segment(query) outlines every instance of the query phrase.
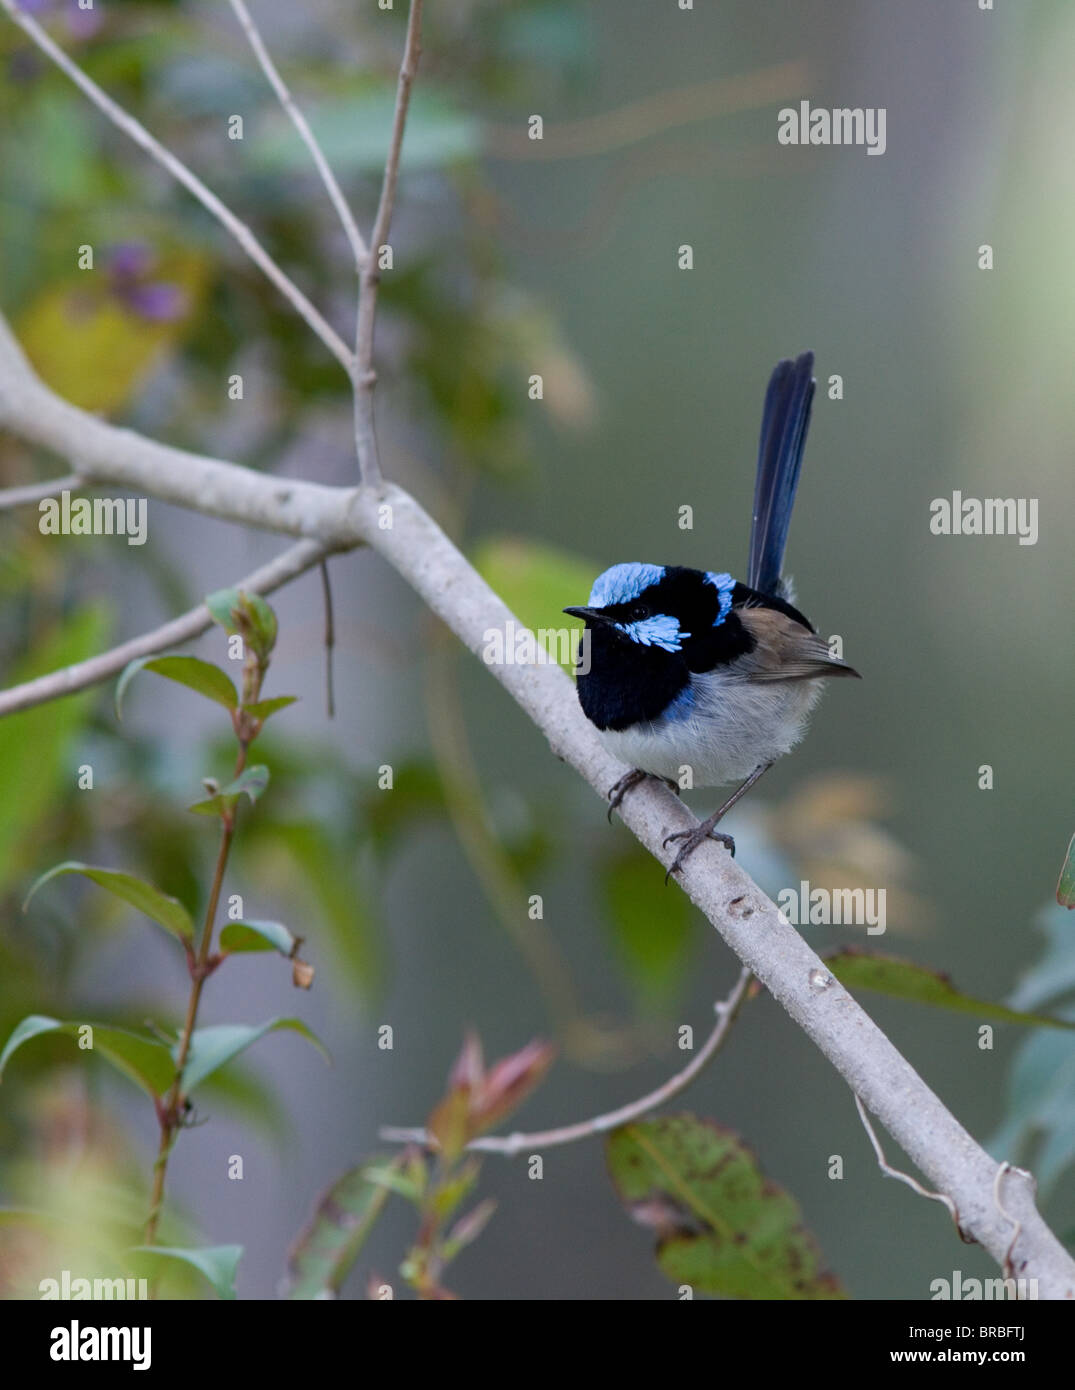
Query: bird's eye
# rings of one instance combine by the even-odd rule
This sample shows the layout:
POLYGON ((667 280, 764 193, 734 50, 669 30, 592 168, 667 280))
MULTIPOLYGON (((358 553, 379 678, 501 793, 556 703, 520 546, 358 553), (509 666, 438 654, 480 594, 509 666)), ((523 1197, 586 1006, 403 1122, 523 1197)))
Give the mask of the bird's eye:
POLYGON ((647 605, 643 603, 637 603, 632 606, 630 613, 631 621, 637 621, 645 619, 651 616, 651 611, 647 605))

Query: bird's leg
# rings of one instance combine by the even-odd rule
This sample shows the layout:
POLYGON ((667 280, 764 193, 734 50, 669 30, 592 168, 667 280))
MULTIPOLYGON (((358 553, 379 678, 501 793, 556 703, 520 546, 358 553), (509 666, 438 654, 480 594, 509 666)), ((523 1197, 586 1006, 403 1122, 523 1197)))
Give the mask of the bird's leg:
POLYGON ((611 821, 613 811, 618 808, 626 793, 650 776, 654 776, 678 794, 679 790, 678 784, 671 780, 657 776, 637 768, 631 770, 618 780, 609 790, 607 794, 609 799, 608 818, 611 821))
POLYGON ((706 840, 711 838, 720 841, 734 857, 735 845, 733 837, 715 829, 718 823, 773 764, 769 762, 758 766, 717 811, 694 828, 669 834, 662 843, 666 846, 675 839, 684 841, 666 875, 666 884, 672 873, 678 871, 693 851, 706 840))

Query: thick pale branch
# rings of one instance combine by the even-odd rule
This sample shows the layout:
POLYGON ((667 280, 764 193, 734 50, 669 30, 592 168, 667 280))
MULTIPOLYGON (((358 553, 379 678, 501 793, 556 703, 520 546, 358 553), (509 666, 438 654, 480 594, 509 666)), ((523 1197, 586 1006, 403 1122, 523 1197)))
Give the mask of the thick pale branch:
POLYGON ((212 515, 295 536, 305 536, 333 547, 356 543, 355 529, 346 516, 347 491, 316 484, 290 482, 155 442, 111 424, 58 398, 36 377, 5 321, 0 317, 0 422, 22 437, 69 459, 86 484, 108 484, 212 515))
POLYGON ((19 9, 15 0, 0 0, 0 5, 36 45, 89 99, 114 124, 149 154, 197 199, 224 226, 250 258, 288 300, 350 374, 354 357, 347 345, 309 300, 263 248, 249 228, 185 165, 99 87, 51 38, 32 17, 19 9))
POLYGON ((357 271, 361 273, 368 254, 364 241, 345 198, 320 146, 300 108, 296 104, 268 51, 244 0, 230 0, 231 5, 256 57, 277 97, 307 148, 343 227, 353 254, 357 271))

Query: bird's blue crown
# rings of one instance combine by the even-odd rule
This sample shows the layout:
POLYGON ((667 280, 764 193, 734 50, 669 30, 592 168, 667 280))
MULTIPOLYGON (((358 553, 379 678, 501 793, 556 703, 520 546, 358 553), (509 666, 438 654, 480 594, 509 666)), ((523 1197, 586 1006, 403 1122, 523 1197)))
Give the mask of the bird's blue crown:
POLYGON ((613 565, 594 580, 589 600, 590 607, 605 608, 637 599, 646 588, 660 583, 665 574, 665 566, 633 562, 613 565))

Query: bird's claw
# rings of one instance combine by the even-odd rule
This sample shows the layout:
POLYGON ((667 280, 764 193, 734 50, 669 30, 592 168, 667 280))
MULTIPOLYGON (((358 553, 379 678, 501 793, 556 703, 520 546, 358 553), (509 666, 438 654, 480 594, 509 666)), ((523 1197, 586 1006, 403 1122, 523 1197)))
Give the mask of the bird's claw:
POLYGON ((670 842, 676 840, 685 841, 666 873, 665 882, 667 884, 672 874, 680 870, 688 857, 703 843, 709 838, 721 842, 734 858, 735 852, 735 840, 730 834, 718 830, 708 821, 690 829, 671 833, 663 840, 663 847, 667 847, 670 842))
POLYGON ((617 781, 609 790, 607 794, 609 801, 607 815, 610 823, 613 811, 618 808, 627 792, 647 778, 649 774, 640 769, 632 769, 617 781))

